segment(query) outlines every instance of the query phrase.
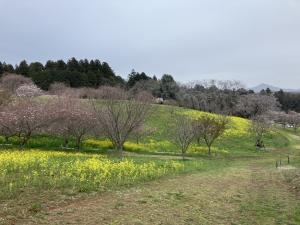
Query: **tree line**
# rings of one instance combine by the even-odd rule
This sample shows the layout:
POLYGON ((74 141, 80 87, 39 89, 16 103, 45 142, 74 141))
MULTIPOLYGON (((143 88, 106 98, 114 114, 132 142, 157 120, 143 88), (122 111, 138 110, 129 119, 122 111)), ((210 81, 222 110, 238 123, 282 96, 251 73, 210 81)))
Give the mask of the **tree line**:
MULTIPOLYGON (((58 84, 73 88, 88 89, 86 88, 96 89, 102 86, 119 86, 134 93, 144 90, 150 93, 155 97, 160 99, 161 103, 181 106, 203 111, 239 116, 249 118, 256 114, 255 110, 260 110, 258 106, 263 103, 267 106, 273 108, 277 107, 286 112, 291 111, 300 112, 300 93, 289 93, 282 90, 273 93, 270 89, 263 90, 259 93, 255 93, 251 90, 247 89, 237 81, 198 81, 185 84, 181 84, 175 81, 171 75, 165 74, 159 79, 155 76, 150 76, 143 72, 140 73, 133 70, 128 76, 127 81, 116 75, 111 67, 105 62, 100 62, 100 60, 79 60, 72 58, 65 62, 62 60, 53 61, 49 60, 44 65, 39 62, 34 62, 29 64, 24 60, 15 66, 0 62, 0 77, 4 74, 11 73, 19 74, 31 79, 42 90, 51 90, 51 87, 59 88, 58 84), (251 114, 247 113, 244 109, 244 107, 253 107, 251 114), (250 102, 246 106, 246 102, 250 102)), ((92 93, 94 91, 90 89, 89 93, 82 94, 83 98, 92 93)))
POLYGON ((124 81, 121 77, 116 75, 108 63, 104 62, 100 62, 98 59, 94 60, 86 60, 88 59, 78 60, 73 57, 66 62, 63 60, 59 60, 55 61, 49 60, 45 63, 45 65, 40 62, 33 62, 29 64, 24 60, 15 66, 8 64, 0 62, 0 75, 7 73, 14 73, 19 74, 32 79, 37 86, 44 90, 48 90, 51 84, 55 82, 62 82, 68 86, 76 88, 79 87, 91 87, 96 88, 102 85, 123 85, 124 81))

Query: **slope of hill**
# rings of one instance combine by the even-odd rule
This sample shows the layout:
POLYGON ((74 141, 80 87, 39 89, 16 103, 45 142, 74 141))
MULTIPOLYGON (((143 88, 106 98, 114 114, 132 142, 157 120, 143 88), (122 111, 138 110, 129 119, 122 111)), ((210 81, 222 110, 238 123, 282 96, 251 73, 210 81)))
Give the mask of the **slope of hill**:
MULTIPOLYGON (((148 126, 156 129, 158 131, 144 140, 146 146, 150 143, 150 148, 144 148, 157 152, 179 152, 178 147, 173 144, 172 141, 174 134, 173 123, 171 113, 174 109, 176 113, 183 114, 190 117, 197 118, 206 112, 199 112, 201 111, 169 106, 161 106, 157 105, 147 124, 148 126), (152 148, 151 143, 157 143, 153 146, 152 148)), ((224 155, 237 154, 255 154, 257 151, 254 145, 254 139, 249 133, 250 122, 245 119, 237 117, 230 117, 231 121, 229 125, 229 128, 221 138, 217 140, 213 147, 213 152, 224 155)), ((275 129, 266 136, 265 143, 267 147, 282 147, 287 145, 288 141, 281 133, 280 131, 275 129)), ((207 148, 203 142, 199 147, 195 142, 190 149, 190 153, 195 154, 207 154, 207 148)))
MULTIPOLYGON (((131 152, 136 152, 150 154, 179 154, 180 152, 179 147, 174 144, 174 131, 172 113, 173 112, 195 118, 201 116, 205 112, 171 106, 159 105, 155 105, 150 116, 146 122, 146 127, 150 128, 155 131, 150 135, 141 139, 137 142, 133 136, 128 142, 125 143, 125 150, 131 152)), ((223 136, 216 141, 212 148, 212 152, 216 154, 225 156, 232 155, 248 155, 257 154, 257 151, 254 145, 254 140, 248 132, 250 124, 248 120, 236 117, 231 117, 231 122, 228 129, 223 136)), ((59 149, 63 141, 61 138, 51 136, 38 136, 31 139, 28 144, 28 148, 59 149)), ((266 135, 265 140, 266 148, 277 147, 283 147, 287 145, 288 141, 281 133, 280 131, 276 129, 266 135)), ((90 138, 84 141, 83 150, 90 150, 94 151, 96 149, 106 152, 108 149, 112 149, 112 145, 109 140, 102 139, 90 138)), ((188 153, 191 155, 207 155, 207 149, 204 143, 199 144, 193 143, 188 153)), ((17 140, 12 139, 15 145, 18 145, 17 140)), ((71 142, 70 147, 75 144, 71 142)))
POLYGON ((231 117, 230 129, 215 143, 213 151, 217 156, 207 157, 207 151, 203 142, 199 147, 194 143, 190 151, 190 156, 204 155, 201 157, 187 157, 187 161, 176 155, 181 151, 173 144, 174 134, 172 113, 182 114, 194 118, 201 116, 204 112, 169 106, 155 105, 145 127, 150 127, 156 131, 149 136, 141 139, 139 143, 133 138, 125 144, 126 154, 122 161, 107 153, 112 146, 108 140, 90 138, 85 141, 83 153, 66 151, 59 148, 63 140, 53 136, 36 136, 30 142, 28 147, 36 148, 31 150, 22 150, 4 147, 0 151, 0 206, 1 224, 112 224, 152 224, 156 221, 173 224, 298 224, 300 217, 299 201, 294 192, 300 188, 295 169, 300 165, 298 148, 300 137, 292 131, 275 129, 265 137, 266 151, 256 151, 253 139, 248 133, 249 121, 241 118, 231 117), (280 160, 280 165, 276 169, 275 164, 280 160), (161 177, 165 179, 152 181, 161 177), (50 148, 59 151, 49 151, 50 148), (165 209, 162 214, 161 207, 165 209))
POLYGON ((300 89, 287 89, 278 87, 271 85, 263 83, 261 84, 251 88, 250 89, 257 93, 261 91, 261 90, 265 90, 265 89, 269 88, 271 91, 276 92, 282 89, 283 91, 288 92, 300 92, 300 89))

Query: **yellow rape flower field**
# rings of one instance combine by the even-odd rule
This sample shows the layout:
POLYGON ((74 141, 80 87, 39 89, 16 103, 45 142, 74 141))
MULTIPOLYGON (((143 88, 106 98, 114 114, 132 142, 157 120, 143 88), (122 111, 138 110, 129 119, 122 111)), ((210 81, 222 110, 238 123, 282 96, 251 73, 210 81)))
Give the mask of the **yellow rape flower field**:
POLYGON ((170 160, 160 161, 136 162, 130 159, 125 159, 121 161, 117 161, 111 160, 104 156, 94 154, 76 153, 68 153, 51 151, 31 150, 22 151, 12 150, 0 152, 0 184, 1 190, 0 198, 10 198, 28 188, 40 190, 56 188, 61 189, 66 188, 81 192, 92 191, 90 190, 101 191, 109 187, 130 184, 144 180, 148 180, 170 174, 180 172, 185 170, 185 166, 182 162, 170 160))

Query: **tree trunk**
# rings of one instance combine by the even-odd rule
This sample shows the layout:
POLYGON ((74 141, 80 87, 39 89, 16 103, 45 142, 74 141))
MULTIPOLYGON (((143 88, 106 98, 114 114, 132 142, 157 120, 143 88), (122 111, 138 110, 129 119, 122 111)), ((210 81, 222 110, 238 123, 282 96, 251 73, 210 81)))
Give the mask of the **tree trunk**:
POLYGON ((68 138, 64 138, 64 142, 63 147, 68 148, 68 144, 69 142, 68 138))
POLYGON ((120 145, 118 148, 119 152, 119 156, 122 161, 123 157, 123 145, 120 145))
POLYGON ((198 136, 197 140, 197 144, 200 145, 200 138, 198 136))
POLYGON ((81 141, 81 137, 78 137, 76 140, 76 149, 79 150, 80 150, 81 141))
POLYGON ((9 144, 9 137, 7 136, 5 136, 5 144, 9 144))
POLYGON ((186 152, 182 151, 182 159, 184 162, 185 158, 185 153, 186 152))
POLYGON ((21 137, 20 149, 22 149, 23 150, 28 140, 28 138, 27 137, 23 137, 22 139, 21 137))
POLYGON ((208 151, 209 157, 211 154, 211 147, 212 146, 208 145, 208 151))

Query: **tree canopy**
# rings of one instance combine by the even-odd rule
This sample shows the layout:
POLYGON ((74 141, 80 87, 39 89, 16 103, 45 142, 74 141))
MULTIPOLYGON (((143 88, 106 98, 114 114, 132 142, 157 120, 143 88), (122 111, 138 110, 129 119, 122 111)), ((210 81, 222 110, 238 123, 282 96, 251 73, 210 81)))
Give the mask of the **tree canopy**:
POLYGON ((73 87, 92 87, 96 88, 102 85, 123 85, 125 82, 121 77, 116 75, 108 63, 104 62, 101 63, 99 59, 93 60, 89 60, 85 59, 79 60, 73 57, 66 62, 62 60, 53 61, 49 59, 44 65, 40 62, 33 62, 28 64, 26 60, 21 61, 15 68, 12 65, 0 62, 0 75, 6 73, 14 73, 22 75, 31 78, 41 89, 47 90, 52 83, 56 82, 60 82, 64 83, 68 86, 73 87))

